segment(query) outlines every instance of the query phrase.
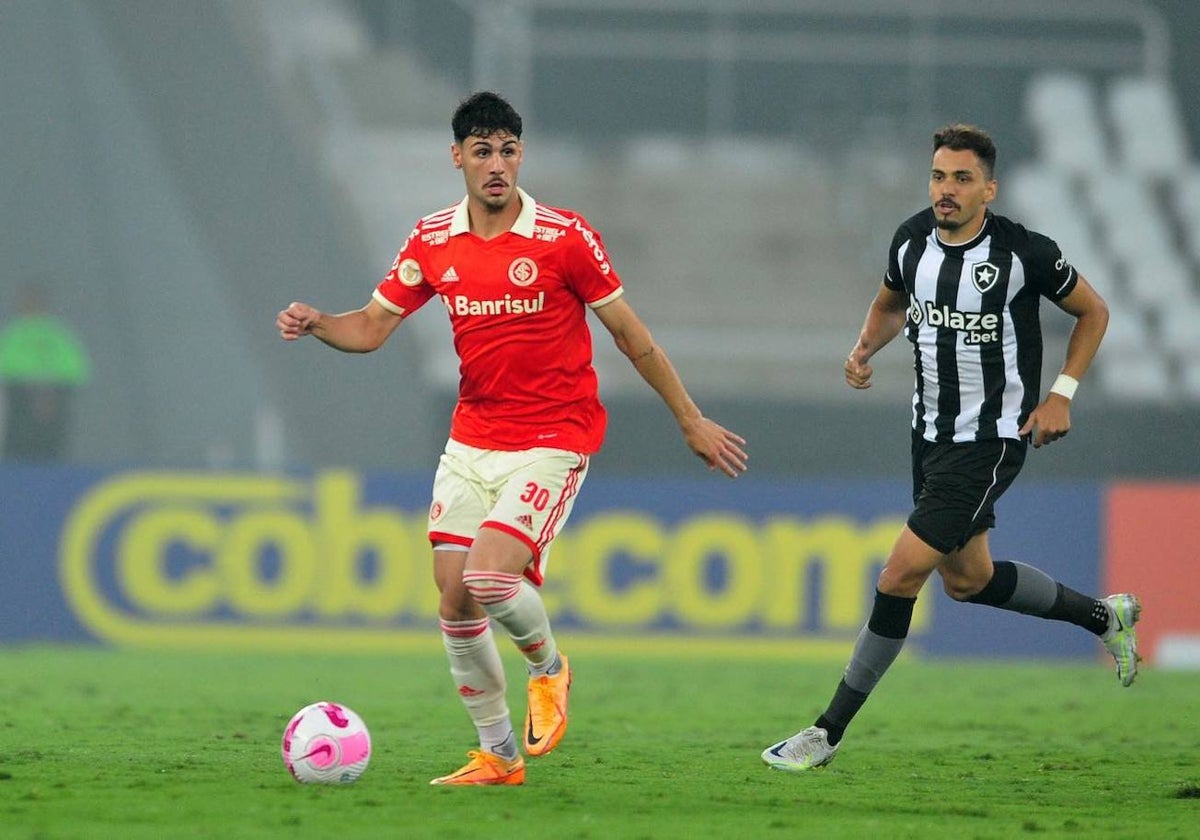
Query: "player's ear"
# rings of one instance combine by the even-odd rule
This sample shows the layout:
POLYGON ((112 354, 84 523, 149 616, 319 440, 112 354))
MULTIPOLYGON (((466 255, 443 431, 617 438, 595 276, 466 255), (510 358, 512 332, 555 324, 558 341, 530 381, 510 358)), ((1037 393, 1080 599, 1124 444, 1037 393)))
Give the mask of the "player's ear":
POLYGON ((462 150, 458 143, 452 143, 450 149, 453 166, 457 169, 462 169, 462 150))

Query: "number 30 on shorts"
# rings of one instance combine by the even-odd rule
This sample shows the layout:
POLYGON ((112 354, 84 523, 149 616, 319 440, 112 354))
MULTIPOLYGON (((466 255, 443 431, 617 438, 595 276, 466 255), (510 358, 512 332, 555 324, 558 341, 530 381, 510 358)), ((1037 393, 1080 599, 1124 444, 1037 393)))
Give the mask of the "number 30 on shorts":
POLYGON ((527 482, 524 488, 524 492, 519 496, 520 500, 529 504, 536 510, 540 512, 544 510, 550 498, 550 493, 547 489, 540 487, 536 482, 527 482))

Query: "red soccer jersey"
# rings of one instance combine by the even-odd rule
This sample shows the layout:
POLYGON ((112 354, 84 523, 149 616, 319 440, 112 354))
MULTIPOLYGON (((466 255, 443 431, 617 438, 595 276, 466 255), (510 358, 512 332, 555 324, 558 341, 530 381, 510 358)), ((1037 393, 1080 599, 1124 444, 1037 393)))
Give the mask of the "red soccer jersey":
POLYGON ((448 312, 460 365, 459 397, 449 434, 454 440, 479 448, 513 451, 545 446, 592 454, 602 446, 607 415, 599 399, 586 311, 611 301, 624 293, 619 276, 611 267, 599 235, 573 211, 545 207, 518 188, 522 209, 511 230, 486 242, 470 232, 466 201, 421 219, 402 248, 391 269, 374 292, 374 299, 390 311, 406 317, 438 294, 448 312))

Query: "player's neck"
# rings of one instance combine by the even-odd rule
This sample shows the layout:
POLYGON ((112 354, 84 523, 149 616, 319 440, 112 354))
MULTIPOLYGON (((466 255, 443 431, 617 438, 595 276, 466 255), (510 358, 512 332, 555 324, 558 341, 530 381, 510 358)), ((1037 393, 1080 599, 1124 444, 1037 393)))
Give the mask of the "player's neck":
POLYGON ((978 236, 982 230, 987 220, 987 214, 984 210, 973 223, 956 229, 950 230, 939 228, 937 232, 939 241, 946 245, 957 246, 969 242, 978 236))
POLYGON ((470 201, 468 205, 468 212, 470 223, 470 232, 482 239, 489 240, 509 231, 513 226, 520 213, 522 205, 519 196, 514 195, 512 199, 507 204, 500 208, 493 208, 476 201, 470 201))

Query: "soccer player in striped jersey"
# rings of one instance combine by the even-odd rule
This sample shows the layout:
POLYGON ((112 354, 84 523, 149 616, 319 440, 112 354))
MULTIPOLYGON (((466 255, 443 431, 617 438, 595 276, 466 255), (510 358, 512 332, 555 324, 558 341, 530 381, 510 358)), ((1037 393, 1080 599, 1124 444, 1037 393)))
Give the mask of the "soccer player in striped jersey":
POLYGON ((702 415, 667 357, 623 295, 624 288, 596 231, 578 213, 540 203, 516 185, 523 157, 522 120, 509 103, 493 92, 478 92, 461 102, 452 119, 451 163, 463 172, 467 194, 460 203, 421 218, 365 307, 334 315, 296 301, 277 315, 277 326, 286 341, 310 335, 343 352, 368 352, 379 348, 408 315, 436 297, 448 313, 460 366, 459 395, 448 440, 435 475, 428 524, 440 601, 440 624, 455 686, 476 728, 480 744, 463 767, 431 782, 443 785, 512 785, 524 783, 525 768, 506 702, 506 678, 490 624, 498 624, 510 636, 528 663, 527 711, 521 736, 526 755, 543 756, 558 744, 566 728, 571 667, 555 641, 537 586, 542 583, 552 544, 566 522, 606 428, 606 412, 599 399, 586 314, 591 311, 676 418, 686 445, 711 468, 734 478, 746 468, 745 440, 702 415))
POLYGON ((1077 625, 1097 635, 1115 659, 1119 683, 1129 687, 1137 674, 1136 624, 1141 604, 1131 593, 1095 598, 1078 593, 1029 564, 991 559, 987 531, 995 525, 994 504, 1019 473, 1029 444, 1039 447, 1062 438, 1071 429, 1070 406, 1077 386, 1097 351, 1109 321, 1106 303, 1065 258, 1052 240, 988 209, 998 190, 994 174, 996 147, 984 130, 956 123, 934 133, 928 207, 901 224, 891 244, 886 274, 844 367, 845 381, 856 390, 871 387, 871 357, 903 331, 914 347, 916 378, 912 424, 913 508, 878 579, 873 609, 829 705, 811 726, 763 751, 766 764, 780 770, 806 770, 832 762, 847 726, 904 645, 918 592, 936 570, 948 595, 955 599, 1077 625), (1041 397, 1042 341, 1038 304, 1044 296, 1075 319, 1061 372, 1045 397, 1041 397))

